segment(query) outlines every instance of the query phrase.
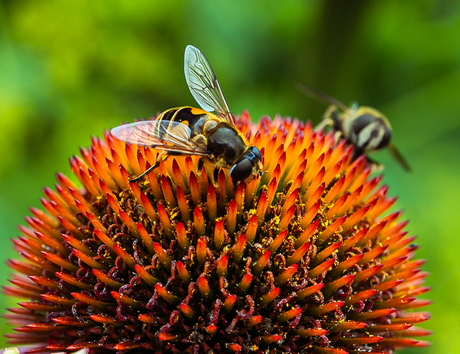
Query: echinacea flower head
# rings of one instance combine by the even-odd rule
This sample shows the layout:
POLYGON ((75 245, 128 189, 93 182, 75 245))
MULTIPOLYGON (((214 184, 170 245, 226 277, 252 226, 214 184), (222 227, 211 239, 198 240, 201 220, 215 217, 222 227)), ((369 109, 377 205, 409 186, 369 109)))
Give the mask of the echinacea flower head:
POLYGON ((127 144, 106 133, 102 139, 94 138, 89 149, 81 149, 81 157, 70 158, 72 171, 79 181, 79 186, 62 174, 58 174, 55 189, 44 188, 43 210, 34 208, 25 220, 28 226, 19 226, 22 235, 12 241, 22 260, 11 260, 7 263, 14 271, 10 285, 3 289, 9 295, 26 299, 6 317, 16 326, 15 333, 7 335, 11 344, 29 346, 31 353, 72 351, 87 348, 92 352, 173 353, 393 353, 397 348, 426 346, 428 342, 413 339, 430 333, 414 326, 428 319, 429 315, 419 310, 430 302, 416 298, 428 290, 423 284, 426 274, 419 270, 424 261, 414 260, 415 246, 405 230, 407 224, 400 211, 388 212, 397 199, 387 195, 388 187, 380 185, 382 176, 372 177, 365 155, 352 161, 352 146, 297 120, 262 118, 258 124, 252 124, 246 112, 237 121, 237 126, 263 154, 265 174, 259 179, 234 184, 225 169, 216 174, 199 163, 199 157, 171 157, 137 183, 129 183, 130 177, 139 175, 155 162, 157 151, 127 144))

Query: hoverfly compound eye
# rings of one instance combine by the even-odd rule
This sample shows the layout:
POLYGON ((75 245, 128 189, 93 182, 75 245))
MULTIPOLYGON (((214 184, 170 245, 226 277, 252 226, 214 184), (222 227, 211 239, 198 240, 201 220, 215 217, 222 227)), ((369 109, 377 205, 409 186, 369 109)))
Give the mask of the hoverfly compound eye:
POLYGON ((378 150, 386 147, 390 144, 391 140, 391 131, 386 125, 384 128, 384 133, 382 137, 382 139, 376 149, 378 150))
POLYGON ((250 149, 253 154, 254 154, 257 159, 262 160, 262 157, 260 152, 258 148, 254 146, 250 146, 252 147, 250 149))
POLYGON ((229 173, 232 179, 236 181, 241 181, 245 180, 251 176, 252 172, 253 166, 252 162, 248 159, 244 158, 239 161, 230 169, 229 173))

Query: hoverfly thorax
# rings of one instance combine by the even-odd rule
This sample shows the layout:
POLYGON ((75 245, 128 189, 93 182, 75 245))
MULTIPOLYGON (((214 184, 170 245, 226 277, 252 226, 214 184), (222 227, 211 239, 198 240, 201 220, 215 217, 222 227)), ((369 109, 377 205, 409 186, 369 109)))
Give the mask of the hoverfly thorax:
POLYGON ((248 144, 246 140, 236 129, 225 122, 222 122, 215 126, 214 128, 207 132, 208 144, 211 151, 217 156, 222 156, 228 164, 234 164, 244 153, 247 150, 248 144))
POLYGON ((214 166, 214 171, 220 168, 230 169, 229 173, 232 179, 236 181, 247 180, 250 176, 259 177, 263 174, 262 157, 258 148, 250 145, 248 141, 236 127, 234 120, 214 72, 207 58, 196 48, 192 46, 187 46, 184 59, 184 68, 186 81, 192 95, 202 109, 194 108, 189 106, 170 109, 159 115, 156 120, 137 122, 117 127, 111 130, 112 135, 123 141, 159 150, 155 164, 130 182, 137 181, 152 170, 158 167, 162 159, 166 159, 170 155, 188 156, 195 155, 214 166))
POLYGON ((366 153, 379 150, 388 147, 391 141, 391 125, 385 116, 378 111, 370 107, 362 106, 347 112, 342 113, 341 125, 345 136, 361 153, 366 153))

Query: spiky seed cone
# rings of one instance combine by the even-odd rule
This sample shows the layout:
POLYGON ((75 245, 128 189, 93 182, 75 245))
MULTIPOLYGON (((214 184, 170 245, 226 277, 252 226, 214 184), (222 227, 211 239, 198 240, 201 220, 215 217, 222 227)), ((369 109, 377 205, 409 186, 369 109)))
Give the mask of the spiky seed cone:
POLYGON ((262 118, 258 125, 251 124, 247 112, 243 114, 237 126, 263 153, 265 173, 261 179, 235 186, 222 169, 216 181, 212 181, 213 171, 197 170, 198 158, 170 158, 138 184, 129 182, 129 174, 138 175, 156 160, 156 151, 124 144, 107 133, 103 139, 94 138, 89 149, 70 159, 72 170, 83 187, 79 188, 61 173, 57 175, 56 192, 46 187, 41 201, 45 211, 31 209, 33 216, 24 218, 29 226, 20 226, 22 236, 12 241, 22 259, 7 262, 15 272, 5 291, 8 295, 26 298, 8 316, 17 333, 7 335, 11 343, 32 346, 30 353, 77 350, 83 348, 98 352, 209 353, 392 353, 396 348, 428 345, 412 338, 429 334, 412 326, 429 318, 427 313, 407 311, 426 306, 429 302, 415 298, 428 290, 423 284, 422 261, 413 260, 416 248, 404 230, 407 221, 401 220, 401 212, 386 213, 396 200, 387 196, 388 187, 379 185, 382 176, 370 178, 365 156, 351 162, 351 148, 343 141, 335 142, 332 134, 326 134, 296 120, 262 118))

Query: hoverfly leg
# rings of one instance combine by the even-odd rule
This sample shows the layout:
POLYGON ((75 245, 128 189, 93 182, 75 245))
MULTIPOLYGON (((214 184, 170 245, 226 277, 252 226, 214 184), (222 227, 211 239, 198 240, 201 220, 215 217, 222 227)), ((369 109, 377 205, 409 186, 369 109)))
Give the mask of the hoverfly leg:
POLYGON ((334 147, 336 147, 340 141, 340 140, 344 139, 343 133, 340 131, 336 131, 334 134, 334 147))
POLYGON ((141 174, 134 178, 129 180, 130 183, 134 183, 139 181, 140 179, 159 166, 159 164, 155 163, 154 165, 149 168, 141 174))
POLYGON ((335 132, 334 134, 335 146, 343 136, 340 129, 337 128, 340 124, 339 116, 338 111, 336 106, 332 105, 328 107, 328 108, 324 114, 321 122, 315 128, 315 130, 323 130, 327 127, 332 128, 335 132))
POLYGON ((378 162, 373 159, 372 159, 367 156, 366 156, 368 164, 370 165, 371 169, 371 173, 380 173, 384 169, 384 165, 378 162))
POLYGON ((330 106, 329 106, 325 113, 323 115, 322 121, 315 128, 315 130, 318 130, 323 129, 328 126, 333 127, 335 127, 336 123, 335 120, 337 116, 337 107, 333 105, 332 105, 330 106))
MULTIPOLYGON (((138 176, 134 178, 129 180, 130 183, 134 183, 137 182, 143 177, 159 166, 162 158, 166 153, 166 151, 161 151, 157 156, 157 158, 155 164, 148 168, 148 169, 138 176)), ((166 154, 165 159, 169 156, 167 155, 166 154)))
POLYGON ((331 126, 332 121, 329 119, 323 118, 319 124, 315 127, 315 130, 322 130, 327 126, 331 126))

